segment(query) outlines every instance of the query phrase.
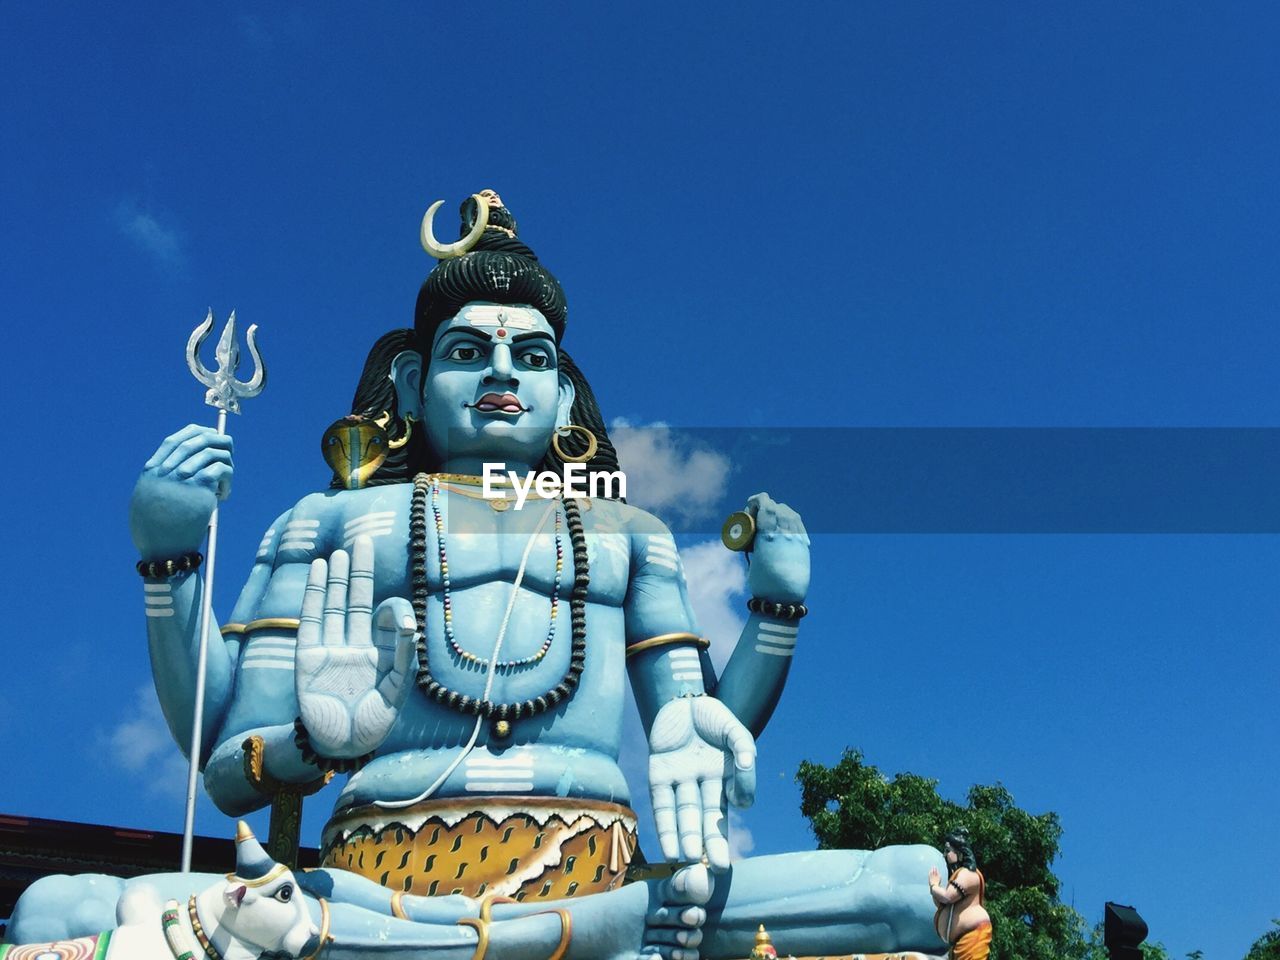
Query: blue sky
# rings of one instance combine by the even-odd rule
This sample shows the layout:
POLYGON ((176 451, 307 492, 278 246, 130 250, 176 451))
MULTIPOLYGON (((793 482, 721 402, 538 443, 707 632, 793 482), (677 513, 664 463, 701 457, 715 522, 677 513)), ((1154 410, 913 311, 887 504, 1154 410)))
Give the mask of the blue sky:
MULTIPOLYGON (((570 297, 568 348, 589 375, 607 417, 697 427, 1278 426, 1280 81, 1275 56, 1280 20, 1269 5, 675 4, 608 8, 601 4, 335 5, 68 4, 7 9, 0 69, 5 229, 0 240, 8 344, 1 361, 9 424, 22 432, 0 510, 9 545, 0 559, 8 616, 0 735, 7 747, 0 810, 178 830, 181 791, 150 701, 144 625, 125 512, 136 471, 163 436, 190 420, 212 420, 181 358, 186 337, 209 306, 259 324, 272 382, 234 423, 239 474, 222 522, 219 606, 225 613, 261 533, 282 508, 327 481, 317 439, 346 407, 367 348, 385 329, 410 324, 416 288, 430 266, 415 237, 426 204, 496 187, 570 297)), ((1064 896, 1092 920, 1106 898, 1134 904, 1173 952, 1239 957, 1276 914, 1279 544, 1274 536, 824 535, 815 538, 813 599, 785 701, 761 742, 762 795, 739 825, 760 853, 811 846, 791 777, 801 758, 834 762, 847 744, 883 769, 932 775, 957 800, 972 782, 1003 781, 1021 805, 1062 815, 1064 896)), ((708 633, 730 632, 742 606, 725 559, 690 536, 708 633)), ((837 476, 770 492, 812 517, 843 489, 837 476)), ((199 829, 226 833, 226 819, 204 806, 199 829)), ((324 804, 311 802, 308 830, 317 835, 324 804)))

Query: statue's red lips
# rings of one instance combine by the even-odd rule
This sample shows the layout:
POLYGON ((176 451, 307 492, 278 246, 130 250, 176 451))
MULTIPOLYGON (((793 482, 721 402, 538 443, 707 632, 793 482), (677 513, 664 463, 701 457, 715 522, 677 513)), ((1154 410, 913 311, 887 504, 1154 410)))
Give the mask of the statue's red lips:
POLYGON ((510 393, 498 394, 490 392, 483 395, 471 406, 481 412, 525 413, 527 408, 523 406, 515 395, 510 393))

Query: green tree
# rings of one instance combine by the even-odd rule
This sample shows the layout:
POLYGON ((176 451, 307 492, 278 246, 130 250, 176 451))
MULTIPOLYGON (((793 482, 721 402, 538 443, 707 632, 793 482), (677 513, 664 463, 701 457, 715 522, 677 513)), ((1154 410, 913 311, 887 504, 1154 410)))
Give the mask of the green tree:
POLYGON ((1280 960, 1280 919, 1273 919, 1274 928, 1255 941, 1243 960, 1280 960))
MULTIPOLYGON (((987 908, 993 919, 993 960, 1095 960, 1081 915, 1059 900, 1059 882, 1050 867, 1058 852, 1062 828, 1053 812, 1035 815, 1019 809, 1003 785, 973 786, 963 807, 938 795, 937 781, 905 772, 890 779, 865 762, 860 752, 848 750, 834 767, 803 761, 796 777, 802 788, 802 810, 822 848, 871 849, 890 844, 923 843, 940 849, 946 832, 961 826, 967 829, 987 881, 987 908)), ((1151 960, 1168 960, 1163 952, 1151 960)), ((1106 960, 1104 951, 1095 959, 1106 960)))

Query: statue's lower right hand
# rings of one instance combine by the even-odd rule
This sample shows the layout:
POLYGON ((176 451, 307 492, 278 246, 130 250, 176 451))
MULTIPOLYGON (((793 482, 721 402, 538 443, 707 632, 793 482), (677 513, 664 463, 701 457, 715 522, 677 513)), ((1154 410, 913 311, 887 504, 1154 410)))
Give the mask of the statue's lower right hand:
POLYGON ((229 495, 233 473, 231 437, 210 427, 191 424, 166 438, 145 465, 133 492, 130 510, 130 526, 133 539, 143 559, 170 559, 200 548, 215 504, 229 495))
POLYGON ((410 674, 415 658, 414 640, 416 623, 411 605, 403 598, 388 598, 374 612, 373 541, 365 535, 355 538, 350 556, 343 550, 334 551, 329 561, 313 560, 302 606, 295 659, 295 682, 301 718, 315 751, 324 756, 348 760, 374 751, 388 735, 410 690, 410 674))

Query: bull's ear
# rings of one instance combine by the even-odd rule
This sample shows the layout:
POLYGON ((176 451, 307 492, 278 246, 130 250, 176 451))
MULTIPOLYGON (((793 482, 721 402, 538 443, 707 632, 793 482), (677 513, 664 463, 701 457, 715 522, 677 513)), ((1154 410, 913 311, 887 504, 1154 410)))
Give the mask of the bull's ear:
POLYGON ((228 882, 223 892, 224 899, 229 908, 237 908, 241 906, 247 896, 251 896, 249 888, 243 884, 232 881, 228 882))

